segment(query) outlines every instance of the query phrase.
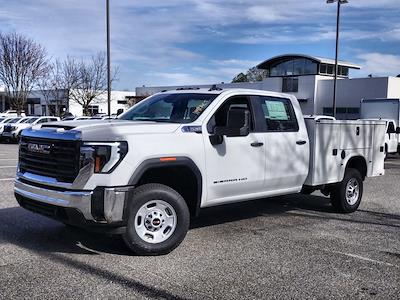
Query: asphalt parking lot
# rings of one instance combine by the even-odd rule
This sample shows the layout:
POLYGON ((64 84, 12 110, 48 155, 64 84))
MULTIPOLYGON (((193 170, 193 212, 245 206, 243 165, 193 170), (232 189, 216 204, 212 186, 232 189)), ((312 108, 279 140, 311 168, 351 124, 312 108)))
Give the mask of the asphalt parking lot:
POLYGON ((338 299, 400 299, 400 157, 389 157, 386 166, 386 176, 367 180, 365 184, 364 199, 358 212, 348 215, 335 214, 331 209, 328 199, 317 194, 310 196, 294 195, 208 209, 195 221, 182 245, 169 255, 156 257, 142 257, 131 255, 120 238, 94 234, 68 228, 54 221, 19 208, 12 193, 17 157, 17 145, 0 144, 0 299, 33 298, 104 298, 235 299, 299 298, 338 299))

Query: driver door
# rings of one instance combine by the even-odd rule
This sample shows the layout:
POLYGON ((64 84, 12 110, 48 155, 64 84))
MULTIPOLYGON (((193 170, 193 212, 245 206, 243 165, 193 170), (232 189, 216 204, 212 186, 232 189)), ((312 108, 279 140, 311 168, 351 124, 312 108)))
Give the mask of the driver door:
POLYGON ((265 171, 265 155, 264 138, 262 133, 255 132, 254 127, 254 118, 252 105, 249 97, 243 96, 236 96, 227 99, 217 110, 207 124, 208 135, 204 134, 204 140, 206 164, 207 198, 207 202, 206 206, 220 203, 221 202, 230 202, 243 199, 243 195, 250 195, 260 192, 263 184, 265 171), (229 110, 241 108, 250 111, 250 131, 248 135, 244 136, 223 136, 223 140, 221 144, 217 145, 211 145, 210 138, 214 132, 215 127, 220 127, 227 126, 229 110))

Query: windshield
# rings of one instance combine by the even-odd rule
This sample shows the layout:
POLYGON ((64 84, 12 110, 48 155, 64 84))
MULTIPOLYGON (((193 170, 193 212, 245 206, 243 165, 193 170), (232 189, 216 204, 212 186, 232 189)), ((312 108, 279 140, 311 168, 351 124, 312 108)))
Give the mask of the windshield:
POLYGON ((31 118, 26 121, 24 122, 27 123, 31 124, 37 120, 39 119, 37 118, 31 118))
POLYGON ((8 122, 6 123, 14 123, 18 122, 21 118, 14 118, 12 119, 8 122))
POLYGON ((26 118, 22 119, 19 123, 28 123, 30 119, 31 118, 26 118))
POLYGON ((190 123, 197 119, 202 113, 219 94, 179 93, 176 94, 157 94, 139 103, 120 116, 118 119, 136 121, 151 121, 158 122, 181 123, 190 123))

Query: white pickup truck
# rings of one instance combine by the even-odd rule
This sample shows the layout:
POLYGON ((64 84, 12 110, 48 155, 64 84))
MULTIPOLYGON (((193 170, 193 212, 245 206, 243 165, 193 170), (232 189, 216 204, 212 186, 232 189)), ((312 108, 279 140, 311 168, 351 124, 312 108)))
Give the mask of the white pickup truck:
POLYGON ((360 111, 361 119, 376 120, 381 120, 386 122, 387 133, 385 143, 385 152, 391 154, 400 153, 400 99, 382 99, 379 98, 375 99, 362 99, 361 104, 361 109, 360 111))
POLYGON ((340 212, 348 213, 357 210, 362 197, 364 178, 384 175, 384 147, 385 123, 378 121, 338 121, 321 117, 304 119, 298 102, 294 96, 271 92, 239 89, 223 90, 214 87, 209 90, 185 90, 161 92, 139 103, 115 120, 71 121, 43 124, 24 131, 21 137, 18 170, 15 182, 15 196, 22 207, 59 220, 67 224, 93 230, 99 230, 122 235, 128 247, 136 253, 150 255, 167 253, 179 245, 187 233, 191 217, 196 216, 201 208, 240 201, 318 190, 330 196, 334 208, 340 212))
POLYGON ((19 116, 16 110, 8 110, 4 112, 0 112, 0 118, 4 117, 8 118, 12 117, 16 118, 17 117, 24 117, 26 116, 24 111, 21 112, 19 116))

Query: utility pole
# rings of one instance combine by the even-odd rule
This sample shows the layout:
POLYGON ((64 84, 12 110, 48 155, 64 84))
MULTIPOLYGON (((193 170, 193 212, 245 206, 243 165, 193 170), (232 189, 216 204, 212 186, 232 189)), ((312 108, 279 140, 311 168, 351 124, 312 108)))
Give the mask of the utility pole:
POLYGON ((337 10, 336 31, 336 40, 335 61, 335 70, 334 79, 333 100, 333 104, 332 106, 333 110, 333 114, 332 112, 333 117, 336 117, 336 107, 337 91, 337 87, 338 67, 338 62, 339 42, 340 22, 340 9, 342 4, 344 4, 348 3, 348 0, 327 0, 327 3, 330 4, 337 2, 337 10))
POLYGON ((110 13, 109 0, 106 0, 106 17, 107 37, 107 93, 108 113, 109 118, 111 114, 111 65, 110 44, 110 13))

